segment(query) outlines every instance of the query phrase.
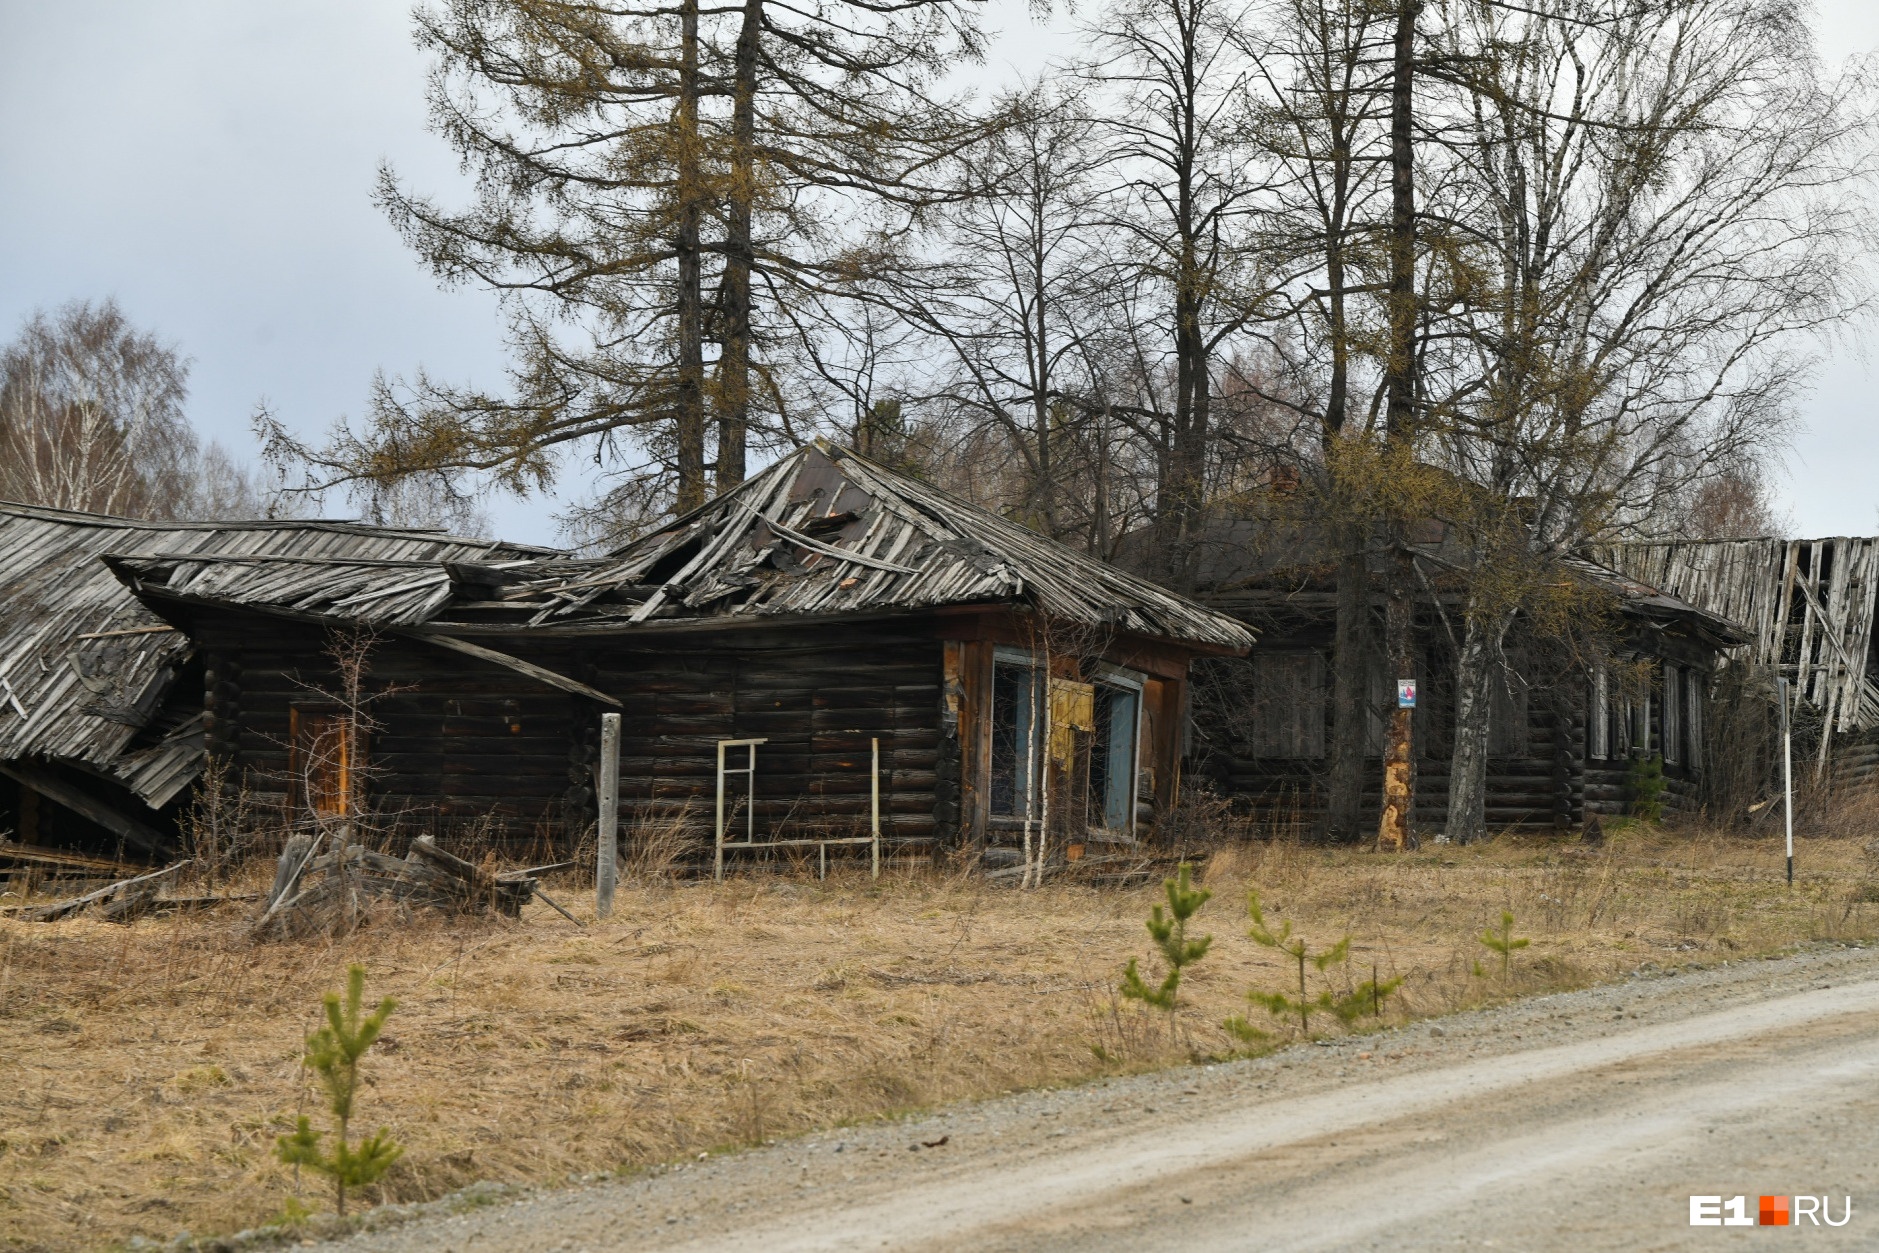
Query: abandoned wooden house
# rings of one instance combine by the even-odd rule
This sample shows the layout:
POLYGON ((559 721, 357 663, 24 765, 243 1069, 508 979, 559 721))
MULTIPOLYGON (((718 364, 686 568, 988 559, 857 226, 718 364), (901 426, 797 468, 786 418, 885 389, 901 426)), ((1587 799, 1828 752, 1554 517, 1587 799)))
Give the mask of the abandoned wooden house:
POLYGON ((35 846, 152 856, 176 849, 178 818, 202 767, 207 720, 204 701, 221 683, 191 639, 137 601, 102 560, 104 554, 177 559, 240 558, 250 570, 264 570, 290 556, 302 564, 368 557, 381 559, 514 558, 545 555, 549 550, 450 539, 437 534, 312 521, 205 523, 150 522, 0 503, 0 830, 16 858, 35 846))
MULTIPOLYGON (((1627 812, 1635 760, 1659 757, 1666 785, 1662 801, 1672 811, 1696 802, 1703 765, 1704 719, 1711 678, 1725 651, 1748 637, 1734 622, 1592 560, 1566 562, 1570 575, 1617 609, 1605 631, 1570 643, 1543 637, 1518 622, 1510 632, 1491 701, 1486 817, 1491 830, 1569 831, 1591 815, 1627 812)), ((1196 669, 1195 741, 1190 769, 1221 793, 1274 821, 1309 827, 1320 818, 1333 722, 1331 681, 1336 611, 1335 567, 1318 532, 1308 526, 1242 521, 1215 528, 1203 549, 1201 599, 1257 629, 1261 647, 1248 659, 1214 661, 1196 669)), ((1422 581, 1415 614, 1416 674, 1388 675, 1377 639, 1383 606, 1375 600, 1366 679, 1366 745, 1380 763, 1386 714, 1396 703, 1396 678, 1416 678, 1418 687, 1412 720, 1417 824, 1429 830, 1445 823, 1454 716, 1453 663, 1462 591, 1456 573, 1469 558, 1448 527, 1430 521, 1412 546, 1422 581)), ((1371 805, 1380 800, 1381 768, 1367 772, 1371 805)))
POLYGON ((1178 795, 1189 660, 1245 653, 1253 638, 1246 626, 838 447, 804 447, 725 495, 601 559, 356 553, 312 559, 147 551, 108 562, 145 606, 187 635, 203 668, 206 748, 296 813, 361 807, 415 831, 492 819, 506 838, 570 842, 592 829, 605 714, 620 715, 619 794, 624 840, 677 830, 696 859, 773 855, 782 847, 928 854, 942 848, 1018 845, 1047 831, 1056 856, 1073 857, 1091 843, 1135 844, 1178 795), (364 679, 350 690, 330 651, 370 631, 364 679))
POLYGON ((1879 657, 1874 656, 1875 610, 1879 603, 1879 537, 1836 537, 1798 540, 1773 538, 1637 543, 1613 546, 1599 554, 1609 563, 1709 611, 1745 625, 1751 638, 1730 652, 1730 659, 1759 671, 1767 688, 1775 677, 1790 681, 1811 761, 1798 762, 1842 788, 1867 784, 1879 776, 1879 657))

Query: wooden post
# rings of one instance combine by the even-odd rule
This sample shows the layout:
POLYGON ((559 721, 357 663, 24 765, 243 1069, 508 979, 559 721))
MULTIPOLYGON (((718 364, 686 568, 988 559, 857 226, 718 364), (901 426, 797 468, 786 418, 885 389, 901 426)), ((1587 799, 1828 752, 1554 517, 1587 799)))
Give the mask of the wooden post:
POLYGON ((621 729, 621 714, 607 713, 601 716, 601 750, 598 768, 597 819, 596 916, 603 919, 611 914, 617 879, 617 816, 619 785, 619 753, 621 729))
POLYGON ((880 813, 879 802, 880 762, 879 737, 872 739, 871 807, 872 863, 871 878, 878 879, 880 867, 880 813))

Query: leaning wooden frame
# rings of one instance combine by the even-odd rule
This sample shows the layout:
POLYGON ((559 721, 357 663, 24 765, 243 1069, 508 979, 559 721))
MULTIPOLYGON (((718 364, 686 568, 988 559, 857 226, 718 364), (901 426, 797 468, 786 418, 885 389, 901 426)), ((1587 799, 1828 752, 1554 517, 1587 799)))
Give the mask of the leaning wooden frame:
POLYGON ((819 859, 819 877, 826 878, 828 847, 869 845, 871 850, 871 878, 879 878, 881 859, 880 784, 880 738, 871 736, 870 795, 870 831, 869 835, 848 837, 826 836, 760 840, 756 838, 755 815, 755 790, 757 747, 769 741, 763 738, 717 740, 716 799, 714 826, 714 881, 723 881, 726 851, 816 847, 819 859), (740 841, 727 841, 728 821, 732 815, 726 810, 726 774, 745 775, 748 788, 745 799, 745 838, 740 841), (741 767, 727 767, 727 749, 745 748, 747 765, 741 767))

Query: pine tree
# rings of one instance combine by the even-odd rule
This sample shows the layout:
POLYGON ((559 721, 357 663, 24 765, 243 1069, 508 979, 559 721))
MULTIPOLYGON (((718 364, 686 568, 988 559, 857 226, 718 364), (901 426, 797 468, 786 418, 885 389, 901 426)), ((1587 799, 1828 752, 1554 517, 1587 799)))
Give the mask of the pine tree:
MULTIPOLYGON (((1322 974, 1330 965, 1347 960, 1352 937, 1346 935, 1324 952, 1312 955, 1304 939, 1293 935, 1291 922, 1285 920, 1276 931, 1266 922, 1257 890, 1248 890, 1248 912, 1252 923, 1247 934, 1258 944, 1287 954, 1297 962, 1298 992, 1296 999, 1281 992, 1248 991, 1247 999, 1277 1017, 1298 1016, 1301 1035, 1309 1036, 1309 1015, 1314 1008, 1348 1022, 1357 1017, 1366 1003, 1380 1007, 1381 999, 1394 990, 1401 980, 1391 981, 1386 988, 1373 980, 1348 996, 1339 998, 1326 988, 1314 998, 1309 995, 1306 968, 1308 962, 1322 974)), ((1243 1019, 1235 1017, 1224 1024, 1228 1030, 1245 1041, 1263 1038, 1265 1034, 1243 1019)))
POLYGON ((1485 930, 1479 938, 1481 943, 1501 956, 1503 984, 1510 980, 1512 953, 1529 946, 1530 938, 1513 936, 1514 916, 1511 911, 1503 910, 1499 932, 1492 929, 1485 930))
POLYGON ((1201 959, 1209 949, 1213 938, 1210 934, 1193 941, 1187 938, 1187 923, 1211 896, 1210 890, 1193 887, 1191 863, 1182 862, 1175 878, 1164 880, 1167 908, 1159 904, 1153 907, 1146 926, 1162 955, 1167 973, 1158 986, 1150 986, 1141 976, 1136 958, 1129 959, 1120 991, 1124 996, 1169 1011, 1171 1022, 1177 1006, 1179 988, 1185 968, 1201 959))
POLYGON ((277 1138, 277 1157, 286 1164, 307 1167, 334 1179, 338 1215, 346 1215, 348 1190, 378 1182, 404 1152, 383 1127, 354 1147, 349 1140, 349 1131, 359 1080, 359 1062, 377 1039, 396 1002, 385 997, 370 1015, 362 1015, 365 968, 356 964, 349 968, 345 998, 330 992, 324 997, 326 1024, 307 1038, 304 1064, 319 1075, 327 1093, 329 1110, 335 1122, 335 1146, 329 1154, 320 1147, 325 1133, 313 1131, 307 1116, 299 1116, 295 1133, 277 1138))

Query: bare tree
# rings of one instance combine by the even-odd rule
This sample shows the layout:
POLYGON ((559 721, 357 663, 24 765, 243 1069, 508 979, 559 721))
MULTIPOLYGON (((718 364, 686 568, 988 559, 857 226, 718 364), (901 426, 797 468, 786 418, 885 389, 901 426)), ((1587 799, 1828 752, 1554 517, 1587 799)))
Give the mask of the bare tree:
POLYGON ((130 517, 205 520, 298 516, 307 503, 285 497, 219 443, 201 443, 185 412, 189 364, 174 346, 133 325, 113 300, 95 304, 81 300, 29 318, 14 341, 0 350, 0 499, 130 517))
POLYGON ((1116 0, 1089 27, 1093 58, 1082 71, 1096 105, 1110 187, 1102 217, 1119 242, 1105 282, 1117 349, 1126 365, 1119 373, 1133 394, 1121 399, 1078 397, 1079 403, 1124 425, 1153 452, 1157 566, 1162 577, 1176 588, 1192 586, 1206 502, 1209 466, 1217 451, 1212 410, 1223 346, 1264 310, 1271 284, 1249 237, 1268 180, 1252 144, 1251 71, 1238 36, 1247 12, 1234 0, 1116 0))
POLYGON ((1009 123, 961 164, 965 194, 935 218, 936 253, 926 265, 908 267, 894 293, 902 312, 946 354, 935 374, 932 407, 945 410, 947 427, 970 444, 989 432, 992 443, 1010 451, 1016 472, 1005 511, 1048 535, 1065 538, 1088 529, 1065 516, 1086 503, 1065 490, 1069 478, 1090 467, 1076 466, 1073 427, 1084 425, 1085 415, 1063 403, 1065 393, 1087 394, 1084 319, 1094 316, 1105 233, 1093 202, 1099 153, 1090 141, 1090 119, 1076 95, 1034 85, 999 104, 1009 123))
POLYGON ((1738 468, 1781 439, 1808 337, 1857 311, 1868 294, 1854 257, 1870 246, 1870 220, 1859 195, 1870 166, 1870 119, 1861 84, 1819 81, 1803 19, 1793 7, 1742 0, 1677 0, 1640 7, 1625 0, 1540 0, 1518 8, 1485 0, 1447 0, 1441 34, 1456 89, 1447 120, 1469 140, 1443 149, 1459 163, 1449 199, 1436 210, 1464 223, 1472 239, 1452 302, 1468 322, 1470 353, 1455 357, 1450 403, 1422 448, 1468 485, 1458 512, 1476 551, 1460 652, 1448 837, 1461 842, 1481 835, 1490 686, 1503 667, 1502 642, 1513 617, 1559 583, 1555 559, 1593 538, 1648 531, 1672 501, 1738 468))
POLYGON ((1367 751, 1371 579, 1368 562, 1378 512, 1375 476, 1361 471, 1374 459, 1365 449, 1375 438, 1380 375, 1377 346, 1386 276, 1379 265, 1388 223, 1389 79, 1381 68, 1395 33, 1390 11, 1368 0, 1272 0, 1238 34, 1256 68, 1261 101, 1256 112, 1261 147, 1274 168, 1275 209, 1260 239, 1284 281, 1269 334, 1283 338, 1284 387, 1265 391, 1267 402, 1292 408, 1315 430, 1316 446, 1308 500, 1337 556, 1337 595, 1325 825, 1329 839, 1352 842, 1367 833, 1362 810, 1367 751))
POLYGON ((184 412, 189 366, 173 347, 132 326, 114 301, 69 303, 50 315, 35 313, 0 357, 0 496, 25 502, 134 517, 168 517, 186 507, 190 484, 187 470, 196 453, 196 440, 184 412))

